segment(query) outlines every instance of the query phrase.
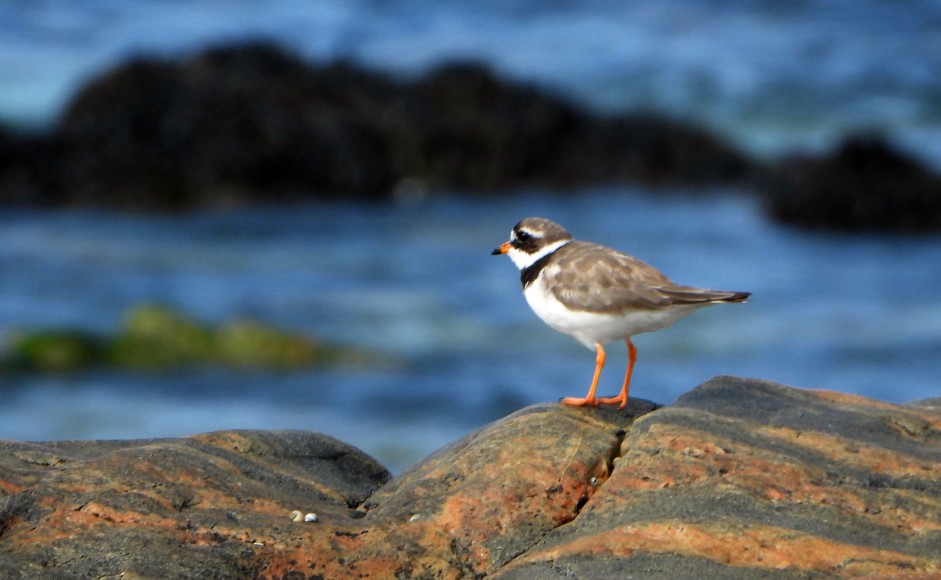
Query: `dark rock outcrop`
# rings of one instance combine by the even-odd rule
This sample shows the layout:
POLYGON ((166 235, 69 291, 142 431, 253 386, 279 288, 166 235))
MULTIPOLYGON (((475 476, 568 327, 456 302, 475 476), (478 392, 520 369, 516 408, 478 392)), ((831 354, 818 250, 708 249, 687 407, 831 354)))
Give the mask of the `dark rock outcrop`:
POLYGON ((614 181, 629 181, 659 185, 728 182, 744 179, 752 164, 729 144, 701 129, 650 115, 601 117, 536 89, 498 79, 486 67, 470 64, 450 64, 410 82, 341 63, 313 66, 270 44, 215 48, 181 61, 139 57, 93 80, 75 96, 52 134, 24 139, 0 135, 0 201, 52 205, 96 205, 140 209, 172 209, 329 196, 386 199, 403 180, 426 189, 498 190, 527 184, 557 188, 614 181))
POLYGON ((326 436, 300 432, 219 432, 172 440, 117 442, 1 443, 0 454, 0 574, 11 578, 115 575, 291 578, 295 577, 552 578, 638 577, 785 578, 873 575, 882 577, 931 578, 941 574, 941 408, 930 404, 896 405, 833 392, 799 390, 761 381, 721 377, 707 382, 665 409, 634 400, 626 412, 541 405, 524 409, 437 452, 394 480, 370 458, 326 436), (290 511, 317 512, 317 522, 290 522, 290 511))
POLYGON ((395 183, 387 143, 374 125, 374 103, 383 95, 396 93, 393 83, 380 76, 354 70, 344 65, 314 68, 273 46, 257 44, 228 49, 213 49, 180 62, 140 58, 109 72, 80 90, 68 107, 54 135, 66 145, 65 172, 54 202, 162 209, 225 204, 243 200, 276 201, 307 193, 373 196, 383 194, 395 183))
POLYGON ((531 186, 561 190, 598 184, 633 183, 660 188, 726 186, 756 190, 776 220, 804 228, 849 231, 921 232, 941 230, 941 177, 879 139, 850 138, 835 152, 825 157, 791 156, 767 168, 708 130, 657 114, 600 115, 531 86, 498 78, 482 65, 453 62, 416 79, 401 79, 346 63, 310 64, 271 44, 253 43, 212 49, 175 61, 139 56, 93 80, 73 97, 56 128, 46 135, 22 135, 0 129, 0 205, 100 206, 139 210, 174 210, 331 197, 370 200, 420 197, 430 191, 496 192, 531 186))
POLYGON ((849 231, 874 231, 912 233, 941 230, 941 176, 932 173, 914 159, 896 150, 884 140, 869 138, 849 138, 835 152, 823 158, 795 157, 782 161, 765 184, 771 214, 777 220, 804 228, 849 231))

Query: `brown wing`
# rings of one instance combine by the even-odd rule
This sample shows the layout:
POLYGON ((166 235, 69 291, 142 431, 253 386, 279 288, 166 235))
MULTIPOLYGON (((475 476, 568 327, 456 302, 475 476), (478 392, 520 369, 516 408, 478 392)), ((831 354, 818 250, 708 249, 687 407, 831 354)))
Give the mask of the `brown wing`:
POLYGON ((545 268, 543 275, 558 300, 572 309, 606 312, 618 312, 632 308, 649 309, 669 304, 672 300, 660 292, 658 288, 675 286, 668 278, 651 266, 637 259, 597 244, 574 241, 555 251, 553 264, 545 268))
POLYGON ((544 275, 555 297, 561 302, 572 309, 602 312, 620 312, 630 309, 651 309, 673 304, 702 304, 719 301, 743 301, 750 293, 717 291, 677 285, 656 269, 638 259, 597 244, 574 241, 555 251, 553 264, 545 268, 544 275))

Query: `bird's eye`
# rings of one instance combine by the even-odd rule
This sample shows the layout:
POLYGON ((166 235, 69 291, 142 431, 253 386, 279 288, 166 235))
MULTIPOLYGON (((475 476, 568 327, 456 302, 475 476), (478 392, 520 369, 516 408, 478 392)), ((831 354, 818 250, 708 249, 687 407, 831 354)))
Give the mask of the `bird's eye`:
POLYGON ((520 242, 525 243, 531 240, 533 236, 525 231, 520 231, 516 233, 516 237, 520 242))

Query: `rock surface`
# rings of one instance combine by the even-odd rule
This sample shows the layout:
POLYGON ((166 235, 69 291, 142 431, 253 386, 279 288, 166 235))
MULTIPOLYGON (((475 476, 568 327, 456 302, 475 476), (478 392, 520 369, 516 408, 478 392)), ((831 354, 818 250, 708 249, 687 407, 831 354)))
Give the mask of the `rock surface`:
POLYGON ((108 442, 0 443, 0 577, 127 577, 394 578, 585 578, 618 577, 801 578, 868 575, 901 578, 933 578, 941 574, 941 406, 929 404, 896 405, 833 392, 799 390, 762 381, 720 377, 695 389, 665 409, 637 399, 626 410, 569 408, 554 404, 528 407, 437 452, 392 481, 384 469, 359 451, 324 435, 302 432, 221 432, 168 440, 108 442), (317 522, 290 521, 292 510, 317 513, 317 522))
POLYGON ((180 439, 129 441, 68 441, 48 443, 0 442, 0 578, 68 577, 91 578, 112 575, 153 578, 252 578, 264 540, 298 525, 288 520, 288 512, 297 507, 315 506, 323 520, 349 520, 350 506, 359 504, 390 476, 382 466, 352 447, 324 435, 295 431, 273 432, 233 431, 204 434, 180 439))

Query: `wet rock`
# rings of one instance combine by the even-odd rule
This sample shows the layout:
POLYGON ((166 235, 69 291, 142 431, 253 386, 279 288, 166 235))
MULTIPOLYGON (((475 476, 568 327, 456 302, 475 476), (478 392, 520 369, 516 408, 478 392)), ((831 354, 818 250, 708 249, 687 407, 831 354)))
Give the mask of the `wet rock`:
POLYGON ((524 409, 437 452, 393 480, 368 457, 326 436, 296 432, 221 432, 171 440, 110 442, 0 443, 0 574, 14 579, 46 574, 160 576, 183 574, 210 577, 370 577, 503 578, 622 577, 797 578, 865 575, 914 578, 936 577, 941 570, 941 410, 930 403, 896 405, 833 392, 800 390, 755 380, 719 376, 663 408, 635 399, 626 411, 541 405, 524 409), (291 521, 304 512, 317 514, 316 521, 291 521))
POLYGON ((914 233, 941 229, 941 176, 934 174, 913 158, 902 153, 883 140, 857 137, 848 139, 833 153, 823 158, 793 157, 780 163, 766 183, 770 212, 776 220, 806 228, 845 231, 876 231, 914 233))
POLYGON ((66 109, 56 134, 69 146, 62 192, 67 202, 148 209, 176 208, 237 203, 244 200, 273 201, 296 198, 301 191, 330 195, 342 192, 370 197, 386 191, 393 183, 384 145, 361 116, 357 104, 343 101, 345 93, 353 87, 352 99, 368 94, 373 83, 384 83, 376 76, 350 74, 344 65, 314 69, 290 54, 267 44, 250 44, 231 49, 212 49, 182 62, 140 58, 109 72, 80 91, 66 109))
POLYGON ((591 120, 583 111, 527 86, 517 85, 497 78, 485 67, 471 63, 458 63, 441 67, 415 82, 393 105, 399 112, 391 117, 399 119, 392 127, 396 134, 393 140, 405 147, 396 152, 397 166, 402 175, 420 179, 437 189, 491 190, 528 183, 552 183, 554 171, 552 161, 561 144, 574 140, 591 120))
POLYGON ((7 207, 16 206, 34 205, 40 202, 48 204, 52 202, 51 195, 60 186, 60 176, 50 163, 62 161, 66 151, 54 135, 39 135, 23 134, 7 128, 0 124, 0 203, 7 207))
POLYGON ((554 188, 613 182, 643 183, 654 186, 713 183, 730 183, 742 180, 752 172, 751 162, 737 150, 701 128, 651 114, 599 116, 534 88, 500 79, 483 66, 464 63, 445 66, 420 79, 405 95, 407 110, 413 119, 407 132, 418 144, 414 157, 419 161, 418 167, 402 166, 404 172, 417 175, 442 188, 495 190, 528 184, 554 188))
POLYGON ((621 181, 659 185, 728 183, 744 179, 751 170, 751 162, 735 148, 700 128, 650 115, 607 117, 595 114, 535 88, 501 79, 480 64, 450 64, 409 82, 342 63, 314 66, 270 44, 255 43, 209 50, 181 61, 138 57, 93 80, 72 99, 53 134, 30 141, 0 138, 0 199, 55 205, 98 205, 137 209, 172 209, 330 197, 389 199, 400 183, 415 183, 432 190, 496 191, 530 184, 554 188, 621 181), (26 148, 40 156, 38 160, 25 155, 26 148))

